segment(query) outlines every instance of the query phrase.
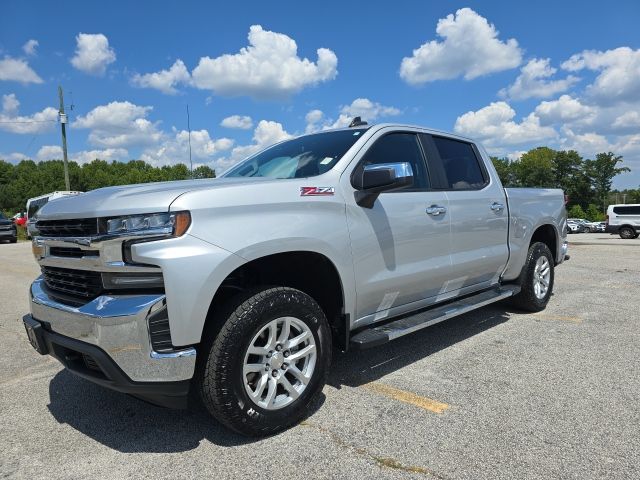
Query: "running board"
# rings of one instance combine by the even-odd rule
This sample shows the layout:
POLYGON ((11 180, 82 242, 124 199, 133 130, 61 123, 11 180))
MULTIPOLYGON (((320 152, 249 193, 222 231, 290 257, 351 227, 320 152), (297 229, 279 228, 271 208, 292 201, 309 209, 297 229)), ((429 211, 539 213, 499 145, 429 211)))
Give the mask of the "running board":
POLYGON ((506 285, 484 291, 452 302, 400 318, 380 326, 374 326, 358 333, 351 337, 350 344, 355 349, 364 349, 378 346, 400 337, 443 321, 515 295, 520 292, 520 287, 516 285, 506 285))

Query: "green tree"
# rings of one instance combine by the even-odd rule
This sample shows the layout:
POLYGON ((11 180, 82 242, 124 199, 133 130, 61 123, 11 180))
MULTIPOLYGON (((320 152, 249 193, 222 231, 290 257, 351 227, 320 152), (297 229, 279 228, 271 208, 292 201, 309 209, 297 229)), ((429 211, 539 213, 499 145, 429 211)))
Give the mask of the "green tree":
POLYGON ((586 212, 586 218, 591 221, 594 222, 599 222, 604 220, 605 218, 605 214, 603 214, 600 210, 597 205, 593 204, 589 204, 587 209, 586 212))
POLYGON ((507 187, 511 187, 516 186, 516 183, 514 174, 513 163, 506 158, 491 157, 491 160, 497 172, 503 186, 507 187))
POLYGON ((568 217, 571 218, 585 218, 588 216, 587 215, 579 204, 576 204, 571 207, 568 212, 568 217))
POLYGON ((193 178, 197 179, 208 178, 216 178, 216 175, 215 170, 205 165, 202 165, 193 170, 193 178))
POLYGON ((613 178, 622 173, 631 171, 628 167, 617 166, 623 161, 623 156, 617 156, 611 152, 605 153, 597 153, 595 160, 585 160, 585 173, 589 180, 594 192, 595 200, 599 203, 606 203, 606 200, 611 190, 611 186, 613 178))
POLYGON ((556 153, 553 149, 546 147, 538 147, 523 154, 519 161, 515 162, 513 166, 516 179, 518 185, 524 187, 554 187, 556 184, 554 176, 553 163, 556 153))

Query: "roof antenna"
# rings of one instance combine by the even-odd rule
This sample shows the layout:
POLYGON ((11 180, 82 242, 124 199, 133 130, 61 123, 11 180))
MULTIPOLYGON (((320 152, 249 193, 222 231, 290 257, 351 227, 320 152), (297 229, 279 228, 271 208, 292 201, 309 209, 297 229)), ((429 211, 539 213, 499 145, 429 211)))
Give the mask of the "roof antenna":
POLYGON ((187 112, 188 134, 189 153, 190 169, 190 178, 193 179, 193 166, 192 161, 191 140, 191 135, 190 122, 189 107, 187 103, 187 109, 186 107, 187 112))
POLYGON ((350 128, 361 126, 368 125, 368 123, 364 121, 362 121, 360 116, 356 116, 349 125, 349 129, 350 128))

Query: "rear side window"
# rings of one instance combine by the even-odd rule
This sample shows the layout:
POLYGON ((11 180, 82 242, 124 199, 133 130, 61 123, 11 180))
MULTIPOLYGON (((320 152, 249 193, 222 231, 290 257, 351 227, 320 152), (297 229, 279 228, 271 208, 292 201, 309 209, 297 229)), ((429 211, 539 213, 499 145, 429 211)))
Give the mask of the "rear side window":
POLYGON ((613 208, 613 212, 616 214, 621 215, 640 215, 640 206, 617 206, 613 208))
POLYGON ((486 179, 472 145, 468 143, 452 139, 434 136, 433 140, 441 158, 445 172, 448 188, 452 190, 457 190, 480 189, 486 184, 486 179))
POLYGON ((414 177, 414 185, 409 189, 423 189, 427 187, 427 177, 425 164, 416 134, 406 133, 391 133, 377 140, 374 144, 365 154, 359 169, 366 165, 374 164, 407 162, 411 165, 414 177))

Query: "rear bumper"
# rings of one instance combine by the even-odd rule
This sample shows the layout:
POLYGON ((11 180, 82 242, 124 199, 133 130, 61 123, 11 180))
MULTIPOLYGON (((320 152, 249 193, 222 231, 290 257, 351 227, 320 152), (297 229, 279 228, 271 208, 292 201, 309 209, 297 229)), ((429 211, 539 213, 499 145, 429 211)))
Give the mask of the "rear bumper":
POLYGON ((163 353, 155 352, 152 347, 149 332, 149 318, 166 308, 165 296, 161 294, 119 295, 102 295, 84 305, 76 307, 59 302, 49 295, 41 276, 30 287, 30 302, 31 317, 42 325, 45 332, 75 341, 74 345, 84 347, 76 350, 83 352, 87 349, 100 352, 97 356, 113 364, 130 382, 178 382, 191 379, 195 371, 196 349, 189 347, 163 353))
POLYGON ((38 351, 42 354, 48 354, 60 361, 69 371, 92 382, 107 388, 132 395, 150 403, 171 408, 186 408, 190 383, 188 380, 165 382, 137 382, 132 380, 115 362, 105 351, 98 347, 82 341, 61 335, 50 330, 46 323, 37 321, 30 314, 22 318, 24 323, 30 327, 30 334, 38 338, 29 340, 39 345, 38 351))

